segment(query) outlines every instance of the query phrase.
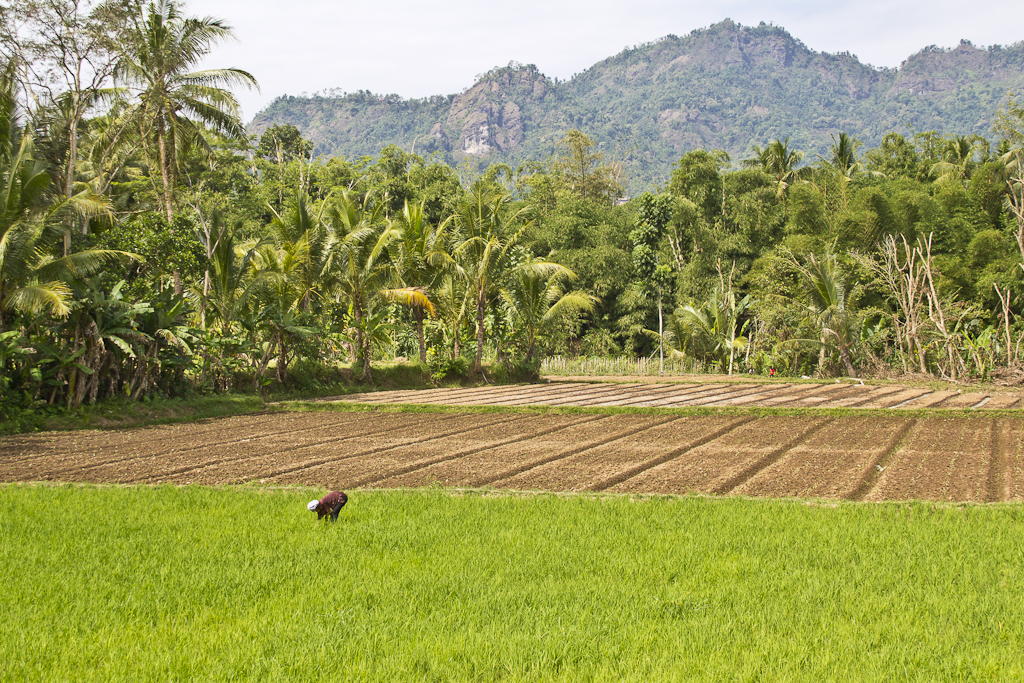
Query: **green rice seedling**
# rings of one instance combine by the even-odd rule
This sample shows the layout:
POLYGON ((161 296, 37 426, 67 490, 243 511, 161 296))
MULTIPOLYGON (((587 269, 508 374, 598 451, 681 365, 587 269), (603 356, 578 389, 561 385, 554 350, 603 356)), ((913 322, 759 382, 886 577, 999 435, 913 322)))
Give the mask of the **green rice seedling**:
POLYGON ((487 491, 354 491, 336 524, 317 523, 304 504, 316 492, 301 489, 33 486, 0 486, 0 612, 0 677, 4 680, 295 680, 331 676, 354 680, 466 681, 853 680, 1015 680, 1024 676, 1024 551, 1024 507, 1019 505, 835 504, 731 498, 511 495, 487 491))

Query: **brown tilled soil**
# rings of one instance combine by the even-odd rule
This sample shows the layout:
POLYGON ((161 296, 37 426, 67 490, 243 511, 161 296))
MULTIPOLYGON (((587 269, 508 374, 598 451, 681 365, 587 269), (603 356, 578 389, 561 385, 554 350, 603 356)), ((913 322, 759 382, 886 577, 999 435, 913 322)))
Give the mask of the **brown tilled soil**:
POLYGON ((890 418, 773 417, 633 415, 566 415, 402 413, 355 412, 351 413, 284 413, 230 418, 198 424, 145 428, 126 433, 84 432, 24 436, 0 441, 0 481, 214 484, 247 482, 297 484, 332 488, 445 486, 560 491, 603 491, 627 493, 699 493, 876 500, 911 499, 976 502, 1024 499, 1024 421, 1010 417, 953 417, 915 418, 895 413, 890 418))
POLYGON ((938 390, 889 384, 861 384, 857 382, 791 384, 786 382, 764 381, 723 382, 719 380, 695 383, 692 378, 657 381, 630 377, 621 381, 581 382, 550 379, 541 384, 512 386, 439 389, 423 391, 384 391, 350 395, 338 400, 374 404, 478 405, 603 407, 610 406, 655 407, 732 406, 758 407, 889 408, 919 408, 991 410, 1024 407, 1024 392, 1002 390, 938 390))
POLYGON ((0 439, 0 481, 210 484, 293 484, 332 488, 446 486, 525 490, 774 496, 878 501, 910 499, 983 502, 1024 500, 1024 419, 1002 413, 985 413, 985 403, 1004 408, 1018 400, 1013 394, 934 392, 925 389, 844 384, 631 384, 561 384, 365 394, 354 399, 366 402, 422 403, 431 401, 455 403, 665 406, 835 405, 897 408, 882 416, 786 416, 583 414, 348 412, 269 413, 129 430, 37 434, 0 439), (974 416, 941 411, 944 405, 978 407, 974 416), (901 410, 929 403, 937 408, 924 417, 901 410))

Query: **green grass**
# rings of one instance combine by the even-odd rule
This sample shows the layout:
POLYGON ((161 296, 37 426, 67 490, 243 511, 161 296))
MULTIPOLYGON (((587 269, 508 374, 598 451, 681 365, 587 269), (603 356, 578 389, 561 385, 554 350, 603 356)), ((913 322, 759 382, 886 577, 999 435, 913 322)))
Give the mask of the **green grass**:
POLYGON ((186 399, 156 399, 135 402, 125 399, 110 400, 84 405, 74 410, 55 406, 49 406, 38 409, 31 408, 20 410, 18 415, 0 423, 0 435, 48 430, 57 430, 61 431, 94 428, 114 428, 183 422, 260 411, 266 409, 265 401, 259 396, 228 394, 186 399))
POLYGON ((317 524, 303 505, 317 490, 7 486, 0 487, 0 676, 5 680, 294 680, 401 681, 956 680, 1018 680, 1024 677, 1024 507, 1017 505, 844 504, 835 506, 771 500, 490 495, 485 492, 354 492, 337 525, 317 524))

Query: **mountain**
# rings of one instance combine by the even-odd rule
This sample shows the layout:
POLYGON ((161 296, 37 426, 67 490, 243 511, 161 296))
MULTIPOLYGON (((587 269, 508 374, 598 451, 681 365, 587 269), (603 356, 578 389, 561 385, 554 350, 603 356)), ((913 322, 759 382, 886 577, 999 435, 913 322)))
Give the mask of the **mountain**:
POLYGON ((909 57, 898 69, 871 67, 850 54, 814 52, 779 26, 744 26, 728 20, 680 37, 673 35, 625 50, 564 81, 548 78, 533 65, 512 64, 486 72, 475 85, 460 94, 412 100, 368 93, 277 98, 255 117, 248 129, 257 134, 272 124, 291 123, 315 144, 316 153, 352 157, 377 154, 388 143, 425 155, 440 153, 450 164, 473 158, 488 163, 547 158, 563 133, 575 126, 596 140, 607 157, 622 162, 632 189, 662 184, 680 155, 694 148, 724 148, 735 161, 750 156, 751 147, 789 136, 791 145, 809 156, 826 153, 832 134, 847 132, 870 147, 878 144, 885 133, 935 130, 943 134, 990 135, 990 117, 1009 92, 1024 92, 1024 43, 978 49, 965 40, 953 50, 931 46, 909 57))

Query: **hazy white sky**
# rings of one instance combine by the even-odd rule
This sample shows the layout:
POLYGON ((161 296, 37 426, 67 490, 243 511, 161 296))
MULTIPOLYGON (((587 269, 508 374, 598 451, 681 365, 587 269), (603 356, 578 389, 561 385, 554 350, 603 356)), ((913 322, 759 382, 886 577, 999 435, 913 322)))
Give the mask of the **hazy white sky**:
POLYGON ((813 50, 825 52, 849 51, 872 65, 896 67, 911 54, 930 44, 953 48, 964 38, 978 46, 1007 45, 1024 40, 1024 3, 1017 0, 865 0, 859 2, 827 0, 730 0, 714 3, 692 0, 517 0, 501 2, 470 0, 288 0, 275 2, 244 0, 186 0, 188 14, 226 19, 234 28, 238 41, 217 46, 205 66, 241 68, 251 72, 261 84, 261 92, 237 92, 247 122, 277 95, 319 92, 329 88, 416 97, 460 92, 473 84, 476 75, 511 61, 535 64, 546 76, 564 79, 625 48, 670 34, 682 35, 728 18, 745 25, 756 25, 762 21, 782 26, 813 50))

